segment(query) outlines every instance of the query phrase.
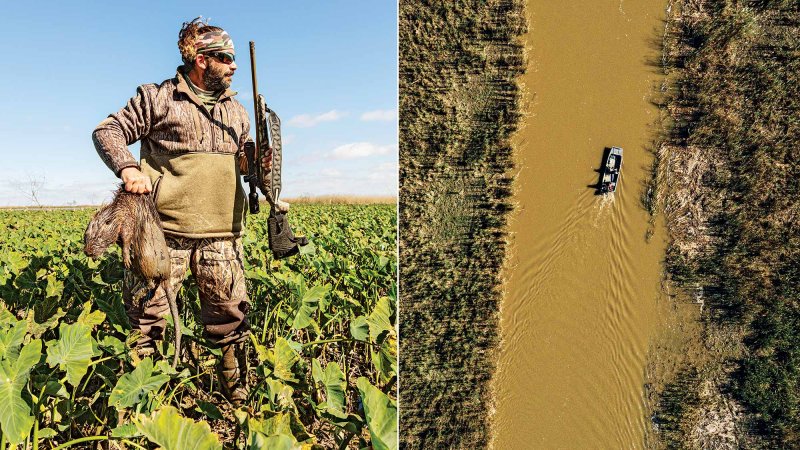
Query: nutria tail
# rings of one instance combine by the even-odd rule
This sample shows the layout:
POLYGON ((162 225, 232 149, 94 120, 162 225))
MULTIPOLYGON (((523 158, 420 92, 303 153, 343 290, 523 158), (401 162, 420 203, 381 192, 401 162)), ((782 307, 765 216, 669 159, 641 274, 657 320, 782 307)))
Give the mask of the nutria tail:
POLYGON ((174 325, 174 341, 175 353, 172 366, 176 368, 180 360, 181 350, 181 342, 182 334, 179 311, 177 307, 176 298, 172 291, 169 279, 166 279, 161 282, 166 295, 174 325))

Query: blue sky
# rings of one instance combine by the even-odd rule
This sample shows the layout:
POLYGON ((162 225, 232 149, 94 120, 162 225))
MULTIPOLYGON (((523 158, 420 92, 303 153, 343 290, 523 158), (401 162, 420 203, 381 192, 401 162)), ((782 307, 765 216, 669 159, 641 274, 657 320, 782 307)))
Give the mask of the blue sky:
MULTIPOLYGON (((159 2, 57 1, 6 1, 0 37, 8 46, 0 75, 0 206, 31 205, 31 184, 35 184, 41 205, 96 204, 109 200, 117 180, 96 155, 90 133, 104 117, 122 108, 140 84, 161 82, 174 76, 181 59, 176 44, 181 23, 201 15, 230 33, 236 46, 238 67, 232 86, 253 118, 248 41, 256 41, 259 90, 282 119, 284 144, 283 195, 287 197, 345 194, 350 195, 396 195, 397 183, 397 12, 396 1, 258 1, 254 2, 188 1, 159 2)), ((130 148, 135 157, 140 156, 137 143, 130 148)))

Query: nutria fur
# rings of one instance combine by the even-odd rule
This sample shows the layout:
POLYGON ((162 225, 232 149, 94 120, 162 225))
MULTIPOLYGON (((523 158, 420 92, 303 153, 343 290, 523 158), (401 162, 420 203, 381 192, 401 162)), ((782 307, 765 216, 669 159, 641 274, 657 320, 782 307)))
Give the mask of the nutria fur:
POLYGON ((175 297, 172 292, 169 280, 171 271, 170 257, 160 218, 150 195, 129 193, 121 185, 112 202, 99 210, 88 224, 84 237, 84 252, 88 257, 97 258, 111 245, 116 242, 122 249, 123 263, 126 269, 132 270, 150 283, 151 290, 160 284, 165 291, 173 319, 175 331, 175 354, 173 366, 177 366, 180 354, 181 336, 180 322, 175 297))

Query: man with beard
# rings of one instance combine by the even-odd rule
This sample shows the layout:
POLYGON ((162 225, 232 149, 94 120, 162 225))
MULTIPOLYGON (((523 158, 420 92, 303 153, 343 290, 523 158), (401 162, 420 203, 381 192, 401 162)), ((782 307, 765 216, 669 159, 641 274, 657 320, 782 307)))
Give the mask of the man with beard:
MULTIPOLYGON (((200 299, 200 314, 206 338, 221 349, 223 354, 218 370, 225 395, 234 403, 240 403, 248 396, 239 361, 243 356, 243 344, 250 334, 246 317, 249 303, 243 271, 241 237, 247 200, 238 177, 246 171, 246 159, 243 154, 244 143, 251 140, 249 120, 244 107, 232 97, 237 93, 230 89, 231 79, 237 68, 233 41, 223 29, 205 24, 198 18, 183 24, 178 43, 183 62, 175 77, 158 84, 141 85, 126 106, 100 123, 93 133, 93 142, 104 163, 122 180, 128 192, 152 194, 161 218, 170 251, 172 270, 171 284, 173 292, 177 292, 189 267, 196 280, 200 299), (141 140, 141 158, 137 162, 126 146, 141 140)), ((141 334, 137 344, 137 354, 141 357, 153 354, 158 340, 162 340, 169 303, 162 289, 151 289, 131 271, 126 271, 123 283, 123 299, 133 329, 141 334)), ((268 171, 269 164, 266 156, 263 163, 268 171)))

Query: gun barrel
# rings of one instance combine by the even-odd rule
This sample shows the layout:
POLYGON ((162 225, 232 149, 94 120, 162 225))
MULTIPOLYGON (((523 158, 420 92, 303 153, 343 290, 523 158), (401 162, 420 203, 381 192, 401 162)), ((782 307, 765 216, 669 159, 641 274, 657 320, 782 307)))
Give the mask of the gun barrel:
MULTIPOLYGON (((249 44, 250 49, 251 71, 253 91, 254 109, 254 123, 259 124, 261 120, 259 116, 258 99, 258 93, 256 71, 256 66, 255 45, 254 41, 250 41, 249 44)), ((260 136, 256 132, 256 141, 257 149, 261 149, 260 136)))

